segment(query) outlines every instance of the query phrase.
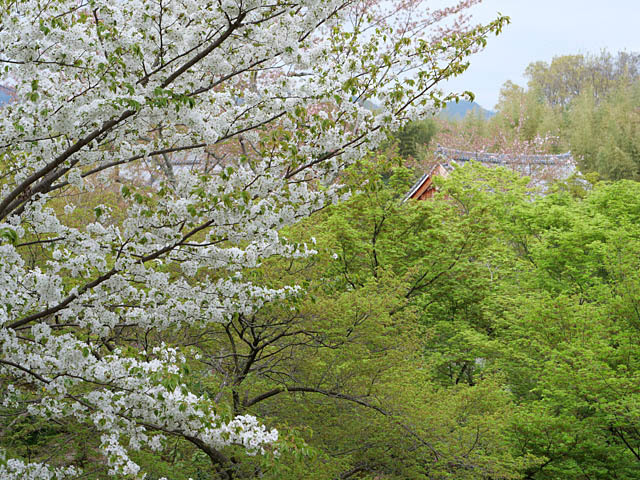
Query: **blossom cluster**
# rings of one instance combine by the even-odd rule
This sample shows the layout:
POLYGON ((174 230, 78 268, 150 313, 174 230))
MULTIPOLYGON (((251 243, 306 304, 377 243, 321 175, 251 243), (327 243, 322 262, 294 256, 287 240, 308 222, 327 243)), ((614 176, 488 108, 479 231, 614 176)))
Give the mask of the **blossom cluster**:
POLYGON ((7 480, 62 480, 76 478, 80 475, 80 471, 74 467, 52 468, 42 463, 26 463, 17 459, 6 459, 4 452, 0 451, 0 478, 7 480))

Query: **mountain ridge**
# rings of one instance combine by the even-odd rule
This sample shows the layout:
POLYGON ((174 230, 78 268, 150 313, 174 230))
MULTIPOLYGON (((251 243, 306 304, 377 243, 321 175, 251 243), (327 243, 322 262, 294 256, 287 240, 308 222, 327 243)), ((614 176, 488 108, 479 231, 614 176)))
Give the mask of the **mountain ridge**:
POLYGON ((476 102, 475 101, 461 100, 458 102, 450 102, 440 111, 439 115, 450 120, 461 120, 468 114, 473 111, 477 111, 486 119, 493 117, 496 114, 493 111, 486 109, 476 102))

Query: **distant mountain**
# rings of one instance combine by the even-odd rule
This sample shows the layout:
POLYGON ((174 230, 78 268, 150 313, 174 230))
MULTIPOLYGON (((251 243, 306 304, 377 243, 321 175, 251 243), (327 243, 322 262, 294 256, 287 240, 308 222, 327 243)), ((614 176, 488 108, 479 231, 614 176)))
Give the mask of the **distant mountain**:
POLYGON ((459 120, 465 117, 470 112, 475 110, 488 119, 495 115, 495 112, 486 109, 477 103, 464 100, 462 100, 457 103, 453 102, 447 103, 447 106, 440 112, 440 116, 444 117, 451 120, 459 120))
MULTIPOLYGON (((447 103, 446 107, 438 113, 439 116, 450 120, 462 120, 470 111, 478 111, 486 119, 493 117, 495 112, 485 109, 478 103, 465 100, 460 100, 458 103, 452 102, 447 103)), ((357 101, 367 109, 373 111, 377 110, 381 107, 373 101, 366 99, 357 101)))

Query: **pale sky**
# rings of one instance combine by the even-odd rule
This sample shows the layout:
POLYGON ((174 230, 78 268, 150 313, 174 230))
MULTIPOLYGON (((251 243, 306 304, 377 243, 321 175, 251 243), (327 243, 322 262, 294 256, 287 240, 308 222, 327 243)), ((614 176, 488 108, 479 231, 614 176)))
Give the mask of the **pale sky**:
POLYGON ((470 66, 466 73, 448 84, 455 90, 472 90, 476 95, 476 101, 485 108, 492 110, 497 102, 500 86, 509 79, 522 86, 527 85, 522 73, 528 64, 538 60, 551 61, 554 56, 579 53, 598 53, 604 48, 613 53, 622 50, 630 52, 640 52, 640 0, 483 0, 481 5, 474 7, 474 19, 483 23, 496 17, 498 12, 511 17, 511 24, 506 27, 502 34, 489 40, 486 50, 472 57, 470 66))

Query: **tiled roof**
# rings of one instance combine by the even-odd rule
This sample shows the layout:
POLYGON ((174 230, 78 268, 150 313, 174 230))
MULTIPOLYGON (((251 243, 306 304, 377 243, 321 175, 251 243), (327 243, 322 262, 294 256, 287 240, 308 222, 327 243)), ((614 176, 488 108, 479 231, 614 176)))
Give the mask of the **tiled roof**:
POLYGON ((541 155, 519 155, 500 153, 476 152, 447 148, 439 145, 435 152, 437 156, 450 160, 459 162, 472 161, 477 161, 484 164, 511 165, 533 165, 556 166, 564 166, 575 163, 570 152, 553 155, 549 154, 541 155))
POLYGON ((575 164, 570 152, 556 155, 518 155, 467 151, 447 148, 439 145, 435 152, 436 164, 415 183, 404 197, 403 202, 413 197, 430 178, 439 166, 446 172, 450 172, 457 166, 469 161, 476 161, 486 166, 504 166, 520 172, 532 178, 532 184, 544 187, 553 179, 568 178, 575 170, 575 164))

